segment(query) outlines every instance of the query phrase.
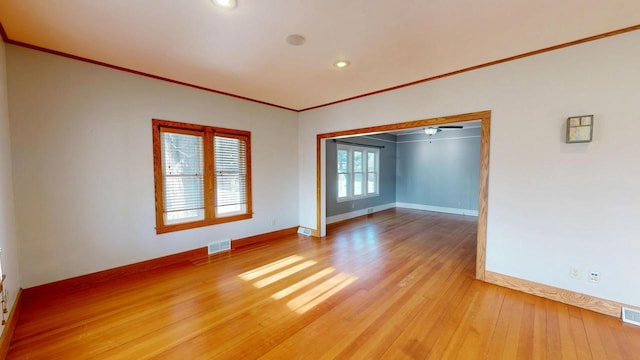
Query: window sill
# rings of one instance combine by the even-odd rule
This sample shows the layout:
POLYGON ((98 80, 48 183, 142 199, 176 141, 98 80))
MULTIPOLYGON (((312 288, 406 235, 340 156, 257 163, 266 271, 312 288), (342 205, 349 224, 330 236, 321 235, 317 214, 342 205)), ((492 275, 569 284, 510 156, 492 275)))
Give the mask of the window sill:
POLYGON ((218 218, 211 220, 204 220, 174 224, 168 225, 156 226, 156 234, 160 234, 190 229, 195 228, 208 226, 231 222, 243 220, 250 219, 252 218, 252 214, 241 214, 232 216, 218 218))
POLYGON ((346 198, 337 198, 336 202, 339 203, 343 202, 347 202, 365 199, 369 198, 378 197, 379 195, 379 193, 375 193, 377 194, 371 194, 363 196, 354 196, 346 198))

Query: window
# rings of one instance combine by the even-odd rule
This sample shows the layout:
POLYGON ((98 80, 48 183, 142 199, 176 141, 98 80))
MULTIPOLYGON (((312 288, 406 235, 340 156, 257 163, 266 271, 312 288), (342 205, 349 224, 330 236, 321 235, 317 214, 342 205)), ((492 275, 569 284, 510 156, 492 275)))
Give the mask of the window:
POLYGON ((338 145, 337 152, 337 169, 338 201, 344 201, 379 195, 379 149, 367 148, 345 145, 338 145))
POLYGON ((251 218, 250 132, 160 120, 153 120, 154 176, 156 199, 156 233, 162 233, 251 218))
POLYGON ((367 152, 367 194, 378 194, 378 152, 367 152))

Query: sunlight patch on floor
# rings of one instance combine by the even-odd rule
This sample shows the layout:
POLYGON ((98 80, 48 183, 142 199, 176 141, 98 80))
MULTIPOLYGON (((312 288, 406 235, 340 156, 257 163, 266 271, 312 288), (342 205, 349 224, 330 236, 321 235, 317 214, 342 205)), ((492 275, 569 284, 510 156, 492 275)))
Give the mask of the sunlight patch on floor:
POLYGON ((293 310, 300 314, 304 313, 311 309, 346 287, 358 278, 348 274, 340 273, 327 280, 288 302, 287 305, 293 310))
MULTIPOLYGON (((325 267, 325 268, 310 275, 274 293, 271 297, 276 300, 280 300, 299 292, 303 292, 287 302, 288 307, 299 314, 302 314, 320 304, 332 296, 356 281, 357 277, 344 273, 340 273, 327 278, 329 276, 337 270, 332 267, 325 267)), ((307 260, 303 257, 298 255, 293 255, 246 272, 239 275, 240 278, 249 282, 253 281, 253 287, 262 288, 271 285, 285 279, 317 264, 315 260, 307 260)))
POLYGON ((292 294, 297 291, 331 273, 335 271, 335 269, 331 267, 328 267, 290 286, 272 295, 273 299, 280 299, 292 294))
POLYGON ((266 278, 258 281, 254 283, 254 286, 261 288, 277 281, 285 278, 298 272, 311 266, 316 264, 316 261, 309 260, 304 262, 277 273, 266 278))
POLYGON ((272 272, 304 259, 302 256, 294 255, 271 263, 249 271, 239 275, 240 278, 246 281, 249 281, 272 272))

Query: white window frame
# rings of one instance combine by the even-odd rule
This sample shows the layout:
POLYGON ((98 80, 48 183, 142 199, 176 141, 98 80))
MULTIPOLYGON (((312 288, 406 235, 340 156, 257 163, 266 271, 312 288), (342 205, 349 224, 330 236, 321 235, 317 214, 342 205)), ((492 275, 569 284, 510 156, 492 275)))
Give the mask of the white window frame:
POLYGON ((343 202, 379 196, 380 160, 380 150, 377 148, 362 146, 339 144, 336 151, 336 180, 337 189, 336 196, 337 202, 343 202), (354 152, 362 152, 362 171, 357 173, 362 173, 362 194, 354 196, 355 184, 354 157, 354 152), (338 155, 341 150, 347 152, 347 172, 340 172, 338 165, 339 160, 338 155), (348 178, 347 191, 347 196, 339 197, 340 191, 340 178, 341 174, 346 174, 348 178), (375 192, 368 193, 368 179, 370 173, 375 173, 375 192), (368 171, 368 154, 375 153, 375 171, 371 172, 368 171))

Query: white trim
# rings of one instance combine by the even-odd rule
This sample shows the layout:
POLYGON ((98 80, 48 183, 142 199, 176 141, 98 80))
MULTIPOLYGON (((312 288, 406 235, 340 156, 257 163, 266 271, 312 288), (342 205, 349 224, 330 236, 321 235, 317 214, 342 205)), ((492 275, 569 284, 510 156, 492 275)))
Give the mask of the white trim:
POLYGON ((424 138, 426 139, 411 140, 401 141, 397 141, 396 144, 410 143, 421 142, 442 141, 455 140, 464 139, 475 138, 479 138, 482 136, 478 135, 471 135, 469 136, 445 137, 443 138, 434 137, 430 139, 429 137, 424 138))
MULTIPOLYGON (((424 139, 410 140, 401 141, 401 140, 392 141, 390 140, 377 138, 372 136, 365 136, 360 137, 391 143, 397 144, 408 143, 420 142, 431 141, 440 141, 453 140, 473 138, 480 138, 480 135, 457 136, 445 137, 434 137, 430 139, 426 134, 424 139)), ((406 136, 413 135, 415 134, 399 134, 398 136, 406 136)), ((423 134, 424 136, 424 132, 420 132, 423 134)))
POLYGON ((368 198, 377 197, 379 196, 379 193, 372 193, 370 194, 360 195, 348 197, 337 198, 336 202, 338 203, 345 202, 355 201, 368 198))
MULTIPOLYGON (((337 169, 337 176, 335 180, 338 190, 338 196, 336 196, 336 202, 341 202, 352 201, 366 198, 379 196, 380 180, 380 176, 379 172, 380 166, 380 149, 376 148, 370 148, 365 145, 356 145, 338 144, 336 150, 338 156, 341 150, 348 152, 347 159, 348 172, 341 172, 337 169), (347 188, 347 196, 340 197, 340 183, 339 179, 341 174, 347 174, 349 181, 347 188), (372 173, 376 173, 376 187, 374 193, 368 193, 368 175, 372 173), (354 152, 360 152, 362 157, 361 165, 362 167, 361 172, 355 172, 354 157, 354 152), (355 174, 362 174, 361 194, 354 194, 355 184, 355 174), (368 172, 368 154, 375 154, 375 172, 368 172)), ((336 159, 338 165, 340 159, 336 159)))
MULTIPOLYGON (((385 142, 392 143, 394 144, 398 142, 394 140, 392 140, 384 139, 373 136, 367 135, 363 135, 362 138, 366 138, 370 139, 385 142)), ((394 135, 396 134, 391 134, 394 135)))
POLYGON ((438 212, 456 214, 460 215, 473 216, 478 216, 478 210, 462 209, 458 208, 454 208, 434 206, 421 204, 403 203, 397 202, 395 206, 399 208, 403 208, 421 210, 438 212))
POLYGON ((478 211, 476 210, 453 208, 433 206, 429 205, 406 203, 400 203, 392 203, 381 205, 371 207, 337 215, 326 217, 326 224, 329 224, 350 219, 369 214, 368 210, 372 208, 372 213, 378 212, 394 208, 403 208, 437 212, 455 214, 469 216, 478 216, 478 211))
POLYGON ((353 218, 369 214, 368 210, 372 208, 372 213, 379 212, 385 210, 391 209, 396 207, 396 203, 390 203, 388 204, 380 205, 367 208, 346 213, 336 215, 328 217, 326 217, 326 223, 329 224, 350 219, 353 218))

